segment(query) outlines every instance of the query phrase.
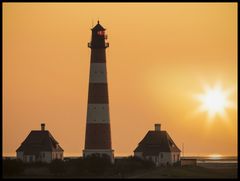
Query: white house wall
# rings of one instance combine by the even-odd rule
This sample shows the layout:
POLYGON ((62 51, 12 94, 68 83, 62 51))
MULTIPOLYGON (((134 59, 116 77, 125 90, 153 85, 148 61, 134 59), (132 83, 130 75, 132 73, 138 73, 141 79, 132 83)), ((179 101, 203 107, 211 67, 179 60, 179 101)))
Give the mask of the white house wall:
POLYGON ((32 162, 39 161, 40 161, 44 162, 49 163, 53 160, 55 159, 59 159, 63 160, 63 151, 59 152, 41 152, 40 160, 36 160, 36 159, 35 155, 24 155, 24 152, 17 152, 17 159, 19 159, 23 161, 24 162, 30 162, 30 157, 32 157, 32 162))
POLYGON ((52 152, 45 152, 41 152, 42 155, 44 153, 44 158, 43 156, 41 157, 41 161, 44 162, 50 163, 52 160, 52 152))
POLYGON ((24 155, 25 158, 24 161, 30 163, 31 162, 35 162, 36 160, 35 155, 24 155), (30 159, 31 158, 33 159, 30 159))
POLYGON ((23 159, 23 152, 17 152, 17 159, 19 159, 23 161, 24 157, 23 159))
POLYGON ((163 164, 164 164, 164 165, 168 163, 168 164, 172 164, 172 154, 168 152, 161 152, 158 157, 158 162, 159 164, 157 165, 161 164, 159 165, 163 164), (161 153, 163 156, 164 157, 161 157, 161 153))
POLYGON ((142 152, 134 152, 134 156, 141 158, 143 158, 142 152))
POLYGON ((63 152, 52 152, 52 160, 57 159, 59 159, 63 160, 63 152))
POLYGON ((145 158, 143 157, 143 153, 141 152, 135 152, 134 154, 135 156, 140 158, 145 159, 153 161, 156 165, 156 166, 167 165, 167 164, 171 165, 176 162, 180 160, 180 153, 176 152, 160 152, 158 156, 146 156, 145 158), (174 154, 175 156, 175 161, 174 158, 174 154), (179 157, 176 156, 179 155, 179 157))
POLYGON ((171 153, 172 157, 172 163, 174 163, 178 161, 180 161, 180 153, 178 152, 173 152, 171 153), (174 158, 175 155, 175 160, 174 158))

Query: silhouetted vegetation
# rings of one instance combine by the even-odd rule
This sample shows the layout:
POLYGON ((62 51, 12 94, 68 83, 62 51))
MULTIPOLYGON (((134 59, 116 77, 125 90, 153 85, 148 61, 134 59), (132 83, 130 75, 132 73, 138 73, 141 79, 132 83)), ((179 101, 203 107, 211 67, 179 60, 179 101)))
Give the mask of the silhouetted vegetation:
POLYGON ((66 159, 64 161, 60 160, 55 160, 49 164, 40 162, 28 163, 24 163, 18 160, 3 160, 3 176, 8 178, 12 177, 29 178, 40 178, 38 177, 47 178, 62 178, 104 178, 102 177, 109 178, 126 178, 133 177, 131 178, 154 177, 163 177, 163 178, 195 176, 198 177, 232 177, 236 175, 236 169, 222 170, 223 174, 216 173, 209 169, 198 167, 181 167, 178 162, 172 166, 168 166, 155 168, 154 162, 138 159, 140 158, 132 157, 116 158, 114 164, 111 163, 109 157, 105 156, 100 157, 96 155, 91 156, 86 158, 66 159))
POLYGON ((23 162, 24 168, 32 168, 47 167, 48 165, 48 163, 37 161, 36 162, 24 163, 23 162))
POLYGON ((139 158, 130 156, 130 157, 119 159, 117 159, 115 164, 115 168, 117 172, 121 177, 125 177, 125 176, 138 170, 149 169, 151 169, 155 167, 154 163, 153 162, 140 159, 139 158))
POLYGON ((115 163, 112 165, 110 158, 106 155, 99 156, 97 155, 92 155, 85 158, 69 159, 64 161, 60 160, 55 160, 50 163, 51 164, 39 162, 29 163, 22 163, 21 161, 13 160, 4 160, 4 175, 7 176, 36 176, 38 175, 44 177, 55 177, 53 176, 62 177, 124 177, 129 174, 135 171, 143 169, 150 169, 154 167, 153 163, 149 161, 144 161, 140 159, 133 157, 128 157, 119 159, 115 159, 115 163))
POLYGON ((97 155, 93 155, 86 157, 84 160, 84 167, 88 172, 93 174, 96 175, 103 174, 107 171, 106 170, 112 167, 111 161, 109 157, 110 156, 104 155, 101 156, 101 157, 97 155))
POLYGON ((63 175, 65 174, 66 170, 66 166, 64 162, 64 161, 57 159, 55 160, 53 160, 49 165, 49 167, 50 173, 54 173, 53 174, 58 176, 63 175))
POLYGON ((65 161, 66 169, 67 167, 66 174, 72 177, 76 177, 80 176, 85 177, 89 177, 94 176, 92 177, 100 176, 105 174, 110 171, 109 170, 113 169, 113 166, 109 157, 105 155, 100 156, 94 155, 92 155, 85 158, 71 159, 65 161))
POLYGON ((66 175, 73 176, 73 177, 77 177, 81 176, 86 175, 86 169, 84 167, 84 159, 82 158, 79 158, 75 159, 68 159, 65 161, 66 171, 66 175))
POLYGON ((182 162, 178 161, 174 163, 173 166, 178 167, 182 166, 181 165, 181 163, 182 162))
POLYGON ((18 160, 3 160, 3 176, 17 176, 22 174, 24 170, 24 163, 23 165, 22 161, 18 160))

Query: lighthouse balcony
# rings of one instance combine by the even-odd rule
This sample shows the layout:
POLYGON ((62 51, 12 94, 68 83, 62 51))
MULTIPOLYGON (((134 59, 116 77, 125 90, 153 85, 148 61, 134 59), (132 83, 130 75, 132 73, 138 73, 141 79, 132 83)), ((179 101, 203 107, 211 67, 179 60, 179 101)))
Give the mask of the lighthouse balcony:
POLYGON ((109 43, 107 41, 105 44, 105 48, 109 47, 109 43))
MULTIPOLYGON (((91 44, 93 43, 89 42, 88 45, 89 49, 90 48, 94 47, 93 48, 97 46, 95 44, 95 46, 91 44)), ((107 42, 104 43, 104 48, 105 48, 109 47, 109 43, 107 42)))

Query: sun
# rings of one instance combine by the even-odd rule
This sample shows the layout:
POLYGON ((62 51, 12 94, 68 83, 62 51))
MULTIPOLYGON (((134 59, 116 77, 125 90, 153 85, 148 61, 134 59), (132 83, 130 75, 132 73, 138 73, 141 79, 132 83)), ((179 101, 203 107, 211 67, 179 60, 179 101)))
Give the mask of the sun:
POLYGON ((198 110, 200 112, 207 112, 208 114, 208 118, 211 119, 215 118, 218 114, 221 118, 226 118, 226 109, 228 108, 232 108, 233 106, 233 102, 229 100, 229 96, 230 96, 232 92, 230 89, 226 90, 223 90, 220 83, 216 83, 214 87, 205 86, 204 88, 204 92, 195 96, 195 98, 201 102, 201 104, 198 110))
POLYGON ((215 160, 223 158, 222 157, 222 155, 220 154, 212 154, 208 155, 208 157, 215 160))

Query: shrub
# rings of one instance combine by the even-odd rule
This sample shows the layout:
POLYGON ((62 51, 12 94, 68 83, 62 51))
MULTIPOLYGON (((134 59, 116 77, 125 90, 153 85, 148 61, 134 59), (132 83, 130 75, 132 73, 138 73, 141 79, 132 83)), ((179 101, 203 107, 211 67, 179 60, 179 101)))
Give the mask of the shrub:
POLYGON ((84 175, 84 174, 86 171, 86 169, 84 165, 84 161, 83 158, 78 158, 76 159, 70 159, 65 161, 66 170, 67 174, 71 175, 72 176, 79 176, 84 175))
POLYGON ((23 163, 25 168, 34 168, 45 167, 49 165, 49 164, 44 162, 38 161, 34 162, 29 162, 23 163))
POLYGON ((137 170, 143 169, 147 169, 154 168, 155 166, 153 162, 140 159, 140 158, 130 156, 126 158, 123 158, 116 160, 115 167, 117 173, 123 176, 126 174, 132 173, 133 172, 137 170))
POLYGON ((18 160, 3 160, 3 176, 17 176, 23 173, 24 169, 24 166, 22 161, 18 160))
POLYGON ((109 156, 104 154, 100 156, 98 155, 94 155, 94 154, 90 156, 88 156, 85 158, 84 159, 84 166, 88 172, 92 173, 93 174, 99 175, 100 174, 104 174, 106 170, 112 166, 111 161, 109 156))
POLYGON ((55 175, 61 175, 65 173, 66 169, 64 161, 57 159, 55 160, 54 160, 49 164, 49 168, 50 172, 54 174, 55 175))

